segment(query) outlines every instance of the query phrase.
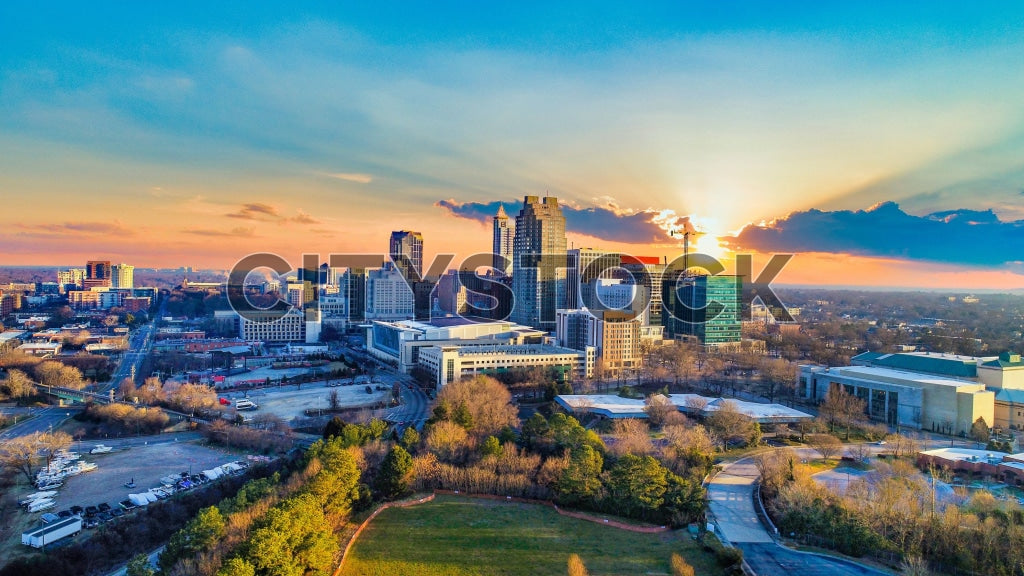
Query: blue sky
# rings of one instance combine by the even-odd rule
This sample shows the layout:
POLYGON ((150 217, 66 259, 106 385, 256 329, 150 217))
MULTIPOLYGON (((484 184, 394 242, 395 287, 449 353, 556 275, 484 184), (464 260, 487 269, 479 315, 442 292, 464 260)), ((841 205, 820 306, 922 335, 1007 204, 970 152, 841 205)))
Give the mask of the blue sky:
MULTIPOLYGON (((63 264, 95 252, 159 265, 183 259, 226 267, 249 251, 365 250, 384 244, 390 228, 423 228, 429 252, 486 250, 489 235, 479 218, 463 218, 442 204, 477 206, 550 191, 580 214, 620 215, 621 231, 607 225, 570 229, 577 243, 669 255, 679 249, 672 237, 636 244, 663 223, 686 215, 713 239, 736 249, 769 251, 783 245, 815 251, 815 242, 796 233, 815 226, 776 226, 792 213, 860 211, 891 200, 913 218, 951 210, 992 211, 1016 240, 1024 205, 1024 3, 747 2, 526 4, 400 3, 283 6, 260 3, 49 3, 4 2, 0 15, 0 187, 10 207, 0 218, 0 251, 13 263, 44 260, 63 264), (248 202, 270 206, 276 215, 245 219, 234 217, 248 202)), ((866 238, 877 231, 854 226, 821 252, 938 263, 932 250, 884 249, 866 238)), ((1009 274, 1013 283, 1019 262, 962 254, 947 264, 1009 274)))

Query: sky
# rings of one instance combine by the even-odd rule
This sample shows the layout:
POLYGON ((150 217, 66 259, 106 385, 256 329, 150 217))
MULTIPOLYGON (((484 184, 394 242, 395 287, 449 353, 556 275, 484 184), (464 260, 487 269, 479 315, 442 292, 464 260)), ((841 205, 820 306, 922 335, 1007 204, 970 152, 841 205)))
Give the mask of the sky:
POLYGON ((1024 4, 1017 2, 804 2, 494 3, 259 3, 19 2, 0 4, 0 265, 83 265, 86 259, 108 259, 148 267, 229 268, 246 254, 273 251, 298 265, 302 253, 385 253, 390 230, 413 229, 423 232, 426 252, 465 255, 490 250, 490 216, 499 202, 513 216, 525 195, 555 195, 565 208, 570 244, 673 259, 683 252, 677 231, 688 222, 699 232, 694 249, 731 262, 736 253, 753 253, 755 272, 774 253, 797 254, 776 281, 795 284, 987 289, 1024 288, 1024 4))

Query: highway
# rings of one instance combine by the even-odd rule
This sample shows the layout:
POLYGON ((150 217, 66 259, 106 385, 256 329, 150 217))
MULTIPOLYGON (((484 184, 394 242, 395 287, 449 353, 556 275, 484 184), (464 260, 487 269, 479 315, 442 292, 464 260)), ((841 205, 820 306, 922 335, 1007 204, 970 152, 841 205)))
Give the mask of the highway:
POLYGON ((23 419, 20 415, 18 423, 11 426, 0 432, 0 441, 28 435, 38 432, 47 432, 57 427, 70 416, 77 412, 82 407, 60 407, 52 406, 47 408, 35 409, 32 417, 23 419))
POLYGON ((401 432, 407 427, 411 426, 421 431, 424 424, 430 415, 430 401, 422 390, 414 382, 411 376, 400 374, 396 374, 393 379, 401 385, 402 404, 389 411, 385 419, 395 424, 396 428, 401 432))

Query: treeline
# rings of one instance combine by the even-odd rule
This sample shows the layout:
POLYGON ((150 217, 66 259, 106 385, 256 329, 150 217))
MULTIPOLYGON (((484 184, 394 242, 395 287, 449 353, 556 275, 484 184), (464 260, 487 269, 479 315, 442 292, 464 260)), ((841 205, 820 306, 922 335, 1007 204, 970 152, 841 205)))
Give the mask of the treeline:
POLYGON ((163 576, 236 576, 260 574, 329 574, 339 554, 339 540, 336 534, 345 524, 356 502, 369 500, 367 488, 360 484, 360 473, 354 453, 344 446, 339 438, 316 442, 306 454, 302 467, 285 480, 278 476, 247 484, 235 497, 223 500, 219 505, 202 510, 186 527, 173 536, 159 559, 159 574, 163 576))
POLYGON ((275 474, 284 461, 252 468, 243 476, 225 478, 202 488, 184 493, 167 500, 156 502, 135 512, 128 518, 103 524, 87 538, 37 554, 12 560, 0 570, 0 576, 56 576, 102 574, 108 572, 116 565, 126 561, 141 550, 149 550, 162 544, 201 509, 223 500, 227 496, 238 493, 241 486, 251 479, 275 474))
POLYGON ((76 419, 84 422, 105 423, 131 433, 142 434, 152 434, 159 433, 168 425, 170 418, 164 411, 159 408, 143 406, 134 406, 117 403, 105 405, 89 403, 84 412, 76 415, 76 419))
MULTIPOLYGON (((683 525, 702 517, 705 494, 700 482, 712 463, 709 454, 691 458, 691 446, 670 443, 655 451, 646 424, 631 420, 613 432, 614 444, 609 448, 595 431, 585 429, 576 418, 558 412, 549 419, 537 412, 515 432, 518 422, 508 391, 498 382, 485 376, 449 384, 442 390, 422 442, 414 447, 413 486, 419 489, 442 489, 546 499, 574 507, 616 514, 646 521, 683 525)), ((691 444, 696 435, 683 432, 694 429, 676 421, 675 438, 691 444)), ((714 451, 710 441, 704 442, 698 450, 714 451)))
POLYGON ((907 460, 878 461, 870 478, 852 481, 844 494, 837 494, 810 479, 811 471, 790 451, 776 451, 757 457, 762 474, 762 490, 768 509, 780 531, 812 545, 827 547, 855 557, 867 556, 923 574, 930 569, 939 573, 996 576, 1019 576, 1024 566, 1024 514, 1014 502, 997 500, 987 491, 977 491, 961 503, 944 503, 935 493, 935 486, 907 460))

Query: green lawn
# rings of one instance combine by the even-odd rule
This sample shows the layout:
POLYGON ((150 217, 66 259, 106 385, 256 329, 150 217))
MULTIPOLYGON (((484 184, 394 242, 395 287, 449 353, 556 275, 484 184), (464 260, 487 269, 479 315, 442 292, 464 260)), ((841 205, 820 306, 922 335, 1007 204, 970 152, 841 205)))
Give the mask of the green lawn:
POLYGON ((432 502, 407 508, 392 508, 381 513, 360 536, 346 561, 342 576, 415 576, 566 575, 568 554, 578 553, 592 576, 670 574, 669 561, 672 552, 680 552, 696 569, 697 575, 708 576, 724 574, 711 554, 705 552, 683 531, 654 534, 639 534, 558 515, 553 509, 542 506, 445 496, 439 496, 432 502))

